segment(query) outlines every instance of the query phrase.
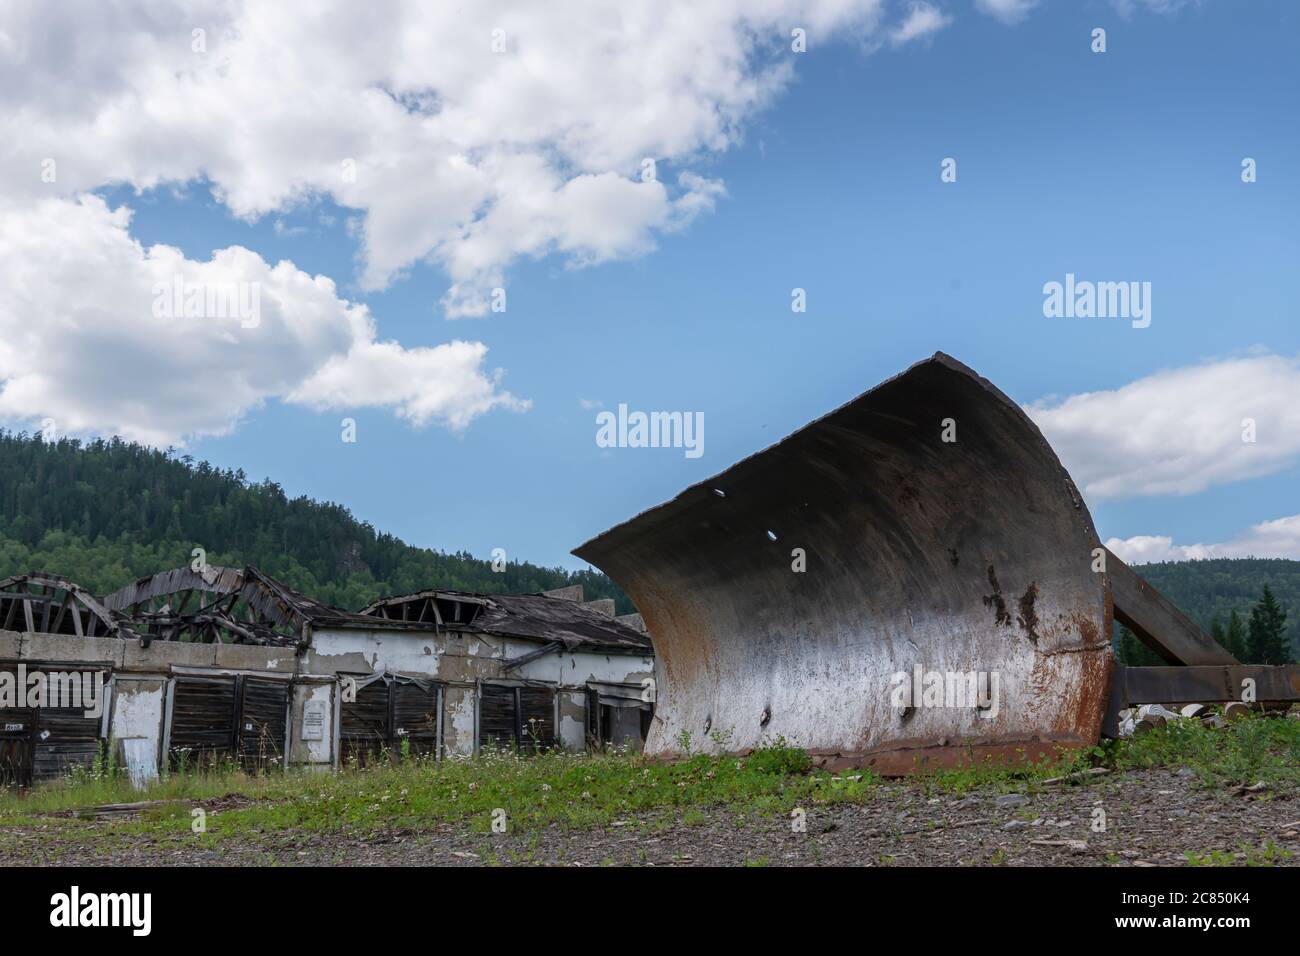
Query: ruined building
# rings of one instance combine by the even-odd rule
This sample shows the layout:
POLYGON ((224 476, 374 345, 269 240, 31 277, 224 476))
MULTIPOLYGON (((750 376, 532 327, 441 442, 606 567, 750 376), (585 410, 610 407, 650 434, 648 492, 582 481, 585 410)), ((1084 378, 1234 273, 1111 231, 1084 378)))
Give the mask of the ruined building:
POLYGON ((648 731, 654 698, 654 654, 638 615, 615 616, 612 600, 583 602, 581 586, 535 595, 481 595, 436 589, 385 599, 355 614, 321 604, 255 569, 212 568, 202 572, 181 568, 148 577, 101 599, 57 575, 26 573, 0 581, 0 783, 25 784, 92 764, 104 743, 137 778, 148 779, 164 768, 232 761, 250 767, 367 763, 383 751, 440 758, 472 755, 486 746, 577 749, 606 743, 640 749, 648 731))

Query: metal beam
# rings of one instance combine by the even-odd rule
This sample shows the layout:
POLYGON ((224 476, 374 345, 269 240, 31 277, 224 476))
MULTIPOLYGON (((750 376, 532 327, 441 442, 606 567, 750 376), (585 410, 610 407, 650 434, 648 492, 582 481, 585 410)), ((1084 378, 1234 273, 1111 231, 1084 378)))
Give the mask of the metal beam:
POLYGON ((1149 648, 1170 663, 1190 665, 1238 664, 1232 655, 1112 552, 1106 551, 1106 562, 1115 619, 1128 628, 1149 648))
POLYGON ((1244 681, 1254 681, 1254 700, 1262 702, 1300 701, 1300 664, 1278 666, 1237 664, 1222 666, 1207 665, 1176 667, 1118 667, 1114 685, 1113 700, 1124 706, 1148 703, 1177 704, 1242 701, 1244 681))

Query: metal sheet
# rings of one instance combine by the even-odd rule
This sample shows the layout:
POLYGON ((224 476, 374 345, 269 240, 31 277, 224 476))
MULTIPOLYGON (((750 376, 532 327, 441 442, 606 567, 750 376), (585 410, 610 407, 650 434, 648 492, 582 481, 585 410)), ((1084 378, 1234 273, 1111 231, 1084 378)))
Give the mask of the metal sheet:
POLYGON ((574 553, 604 569, 629 593, 646 621, 657 658, 657 709, 646 752, 675 757, 691 745, 743 752, 777 736, 807 748, 827 766, 873 766, 888 773, 980 759, 1051 753, 1055 746, 1091 745, 1097 740, 1109 684, 1111 606, 1106 576, 1091 569, 1099 537, 1074 484, 1032 421, 991 383, 940 352, 771 447, 577 548, 574 553), (895 682, 918 667, 924 672, 997 674, 997 710, 971 707, 896 707, 895 682), (944 419, 954 420, 956 442, 943 441, 944 419), (796 548, 806 556, 806 570, 798 572, 796 548))

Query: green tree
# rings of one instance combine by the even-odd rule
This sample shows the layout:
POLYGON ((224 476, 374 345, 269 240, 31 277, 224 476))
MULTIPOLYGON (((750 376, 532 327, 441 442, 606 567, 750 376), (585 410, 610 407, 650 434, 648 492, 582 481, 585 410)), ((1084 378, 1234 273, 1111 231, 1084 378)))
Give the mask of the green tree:
POLYGON ((275 481, 251 482, 241 470, 219 469, 207 462, 115 439, 83 442, 71 438, 47 443, 38 437, 0 430, 0 577, 35 570, 61 574, 102 595, 147 574, 190 564, 192 548, 202 546, 213 565, 251 564, 323 602, 355 610, 377 598, 436 586, 485 593, 540 591, 582 583, 588 599, 613 597, 620 614, 633 610, 630 600, 603 574, 512 561, 502 574, 474 555, 416 548, 355 518, 345 507, 300 496, 292 499, 275 481))
POLYGON ((1119 640, 1119 656, 1122 664, 1129 666, 1160 666, 1166 663, 1158 655, 1139 640, 1136 635, 1126 627, 1121 626, 1119 640))
POLYGON ((1238 661, 1246 663, 1248 655, 1246 627, 1242 618, 1235 609, 1230 612, 1223 645, 1238 661))
POLYGON ((1251 663, 1275 665, 1289 663, 1290 655, 1286 635, 1286 613, 1276 599, 1269 585, 1265 584, 1258 602, 1251 611, 1249 625, 1248 645, 1251 663))

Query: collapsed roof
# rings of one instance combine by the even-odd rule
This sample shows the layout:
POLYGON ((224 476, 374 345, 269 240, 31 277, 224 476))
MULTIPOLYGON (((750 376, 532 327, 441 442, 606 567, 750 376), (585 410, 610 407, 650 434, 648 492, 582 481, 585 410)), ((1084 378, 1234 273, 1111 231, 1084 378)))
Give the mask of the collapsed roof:
POLYGON ((583 603, 581 586, 542 594, 485 595, 436 588, 376 601, 359 613, 340 610, 299 592, 253 567, 234 568, 209 566, 200 571, 186 565, 144 577, 100 599, 62 576, 33 572, 0 580, 0 628, 52 633, 203 643, 305 646, 316 628, 420 631, 454 629, 534 641, 571 650, 590 649, 644 653, 652 648, 648 636, 625 619, 613 619, 612 601, 583 603))
POLYGON ((13 630, 20 626, 29 631, 92 637, 122 637, 123 621, 87 590, 62 576, 40 572, 28 572, 0 580, 0 629, 13 630))
POLYGON ((363 609, 361 614, 386 621, 460 628, 494 635, 559 644, 568 650, 595 649, 617 651, 648 652, 652 645, 647 634, 593 606, 601 602, 583 603, 579 585, 571 596, 559 596, 561 592, 534 594, 481 594, 440 589, 427 590, 380 600, 363 609))

